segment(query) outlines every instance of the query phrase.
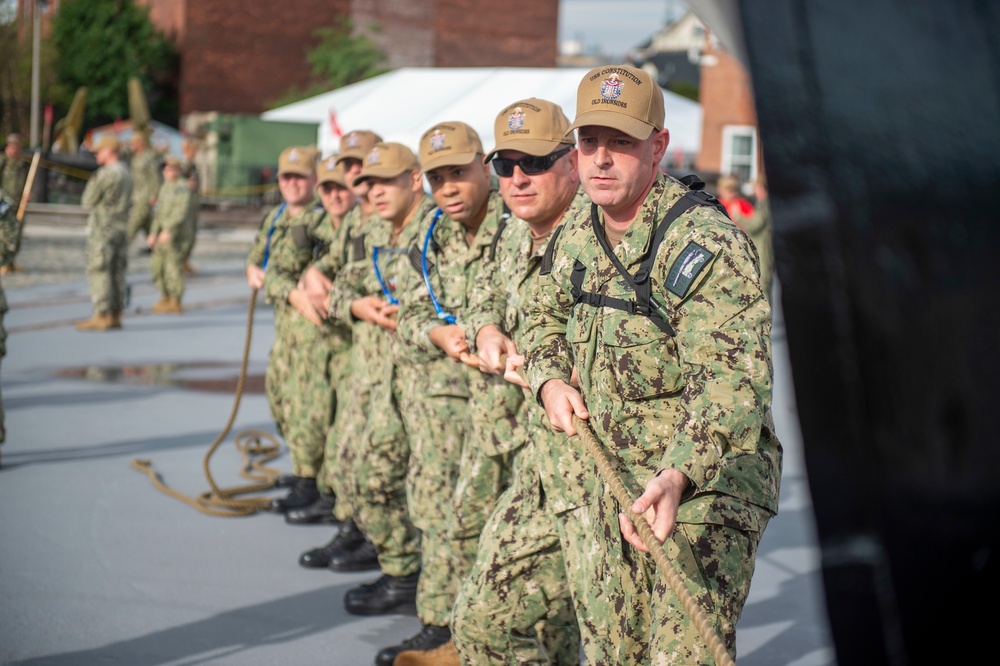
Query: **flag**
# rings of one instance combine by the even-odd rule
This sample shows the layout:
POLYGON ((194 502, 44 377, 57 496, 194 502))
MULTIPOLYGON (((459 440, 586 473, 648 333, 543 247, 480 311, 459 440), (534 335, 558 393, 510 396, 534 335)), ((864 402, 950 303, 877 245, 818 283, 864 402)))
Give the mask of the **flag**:
POLYGON ((331 131, 335 138, 339 139, 343 137, 343 133, 336 118, 336 113, 334 109, 329 109, 329 119, 331 131))

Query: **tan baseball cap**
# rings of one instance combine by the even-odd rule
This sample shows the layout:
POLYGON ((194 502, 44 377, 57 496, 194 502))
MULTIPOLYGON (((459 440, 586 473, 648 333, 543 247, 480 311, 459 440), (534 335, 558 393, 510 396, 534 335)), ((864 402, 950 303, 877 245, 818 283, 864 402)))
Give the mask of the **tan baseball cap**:
POLYGON ((494 133, 497 142, 494 148, 485 155, 483 162, 488 163, 500 150, 515 150, 536 156, 548 155, 560 147, 573 146, 575 142, 572 134, 569 130, 570 123, 559 104, 536 98, 530 98, 510 105, 500 112, 495 120, 494 133))
POLYGON ((366 156, 360 173, 353 182, 354 186, 371 177, 386 178, 394 178, 405 172, 420 168, 420 164, 417 158, 409 148, 403 144, 391 142, 380 142, 375 145, 366 156))
POLYGON ((379 135, 369 130, 355 130, 343 136, 340 141, 339 153, 335 159, 338 163, 346 159, 351 158, 357 159, 363 161, 375 144, 383 142, 383 140, 379 135))
POLYGON ((95 143, 94 152, 96 153, 104 149, 109 149, 117 153, 121 150, 121 144, 117 137, 113 134, 105 134, 95 143))
POLYGON ((23 143, 22 139, 20 135, 16 133, 9 133, 6 139, 6 144, 15 144, 22 145, 23 143))
POLYGON ((181 168, 181 162, 179 158, 173 155, 168 155, 164 158, 163 165, 165 167, 171 167, 179 169, 181 168))
POLYGON ((456 166, 469 164, 484 152, 481 141, 476 131, 468 124, 458 121, 437 123, 425 132, 420 139, 419 154, 424 173, 443 166, 456 166))
POLYGON ((343 164, 338 162, 336 156, 332 156, 320 161, 317 165, 317 186, 326 182, 332 182, 346 188, 347 187, 346 178, 346 174, 344 170, 343 164))
POLYGON ((601 66, 593 69, 585 75, 578 88, 577 103, 577 114, 570 130, 593 125, 617 129, 639 140, 646 140, 653 131, 663 129, 665 117, 663 93, 647 71, 627 66, 601 66))
POLYGON ((296 174, 304 177, 308 177, 314 174, 316 166, 315 162, 316 152, 312 147, 300 146, 291 146, 282 151, 279 157, 278 166, 278 176, 286 174, 296 174))

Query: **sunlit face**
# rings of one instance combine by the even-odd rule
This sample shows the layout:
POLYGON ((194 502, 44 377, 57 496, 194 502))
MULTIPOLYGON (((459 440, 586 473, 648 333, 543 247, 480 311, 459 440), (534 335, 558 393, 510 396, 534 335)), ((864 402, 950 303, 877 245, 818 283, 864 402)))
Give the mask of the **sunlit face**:
POLYGON ((311 200, 315 182, 315 176, 303 176, 299 174, 289 173, 282 173, 278 178, 279 190, 284 201, 291 206, 301 206, 306 204, 311 200))
POLYGON ((434 200, 444 213, 465 226, 476 226, 482 219, 489 194, 490 181, 489 168, 481 163, 481 157, 477 156, 473 161, 466 165, 444 166, 428 171, 426 175, 434 200))
POLYGON ((347 188, 329 180, 318 185, 317 189, 319 196, 324 208, 331 217, 341 219, 354 206, 356 199, 355 195, 347 188))
POLYGON ((117 158, 117 152, 110 148, 100 148, 95 155, 96 162, 100 165, 105 165, 117 158))
POLYGON ((175 182, 179 179, 180 175, 180 170, 175 166, 169 164, 164 166, 162 171, 165 181, 170 182, 175 182))
POLYGON ((583 188, 593 201, 608 214, 615 216, 627 216, 637 210, 650 186, 659 173, 659 165, 669 142, 668 130, 656 131, 645 140, 639 140, 616 129, 600 126, 585 126, 578 129, 579 173, 583 188))
POLYGON ((405 172, 393 178, 383 178, 373 177, 365 180, 370 183, 369 199, 379 217, 395 224, 401 224, 406 218, 418 197, 421 190, 420 172, 415 170, 411 172, 405 172))
MULTIPOLYGON (((508 177, 499 176, 500 192, 505 202, 513 214, 533 226, 542 227, 548 226, 560 217, 576 194, 579 181, 577 158, 575 149, 559 159, 546 171, 533 175, 526 175, 519 166, 514 166, 512 175, 508 177)), ((496 153, 498 158, 516 160, 526 156, 524 152, 512 150, 503 150, 496 153)))
POLYGON ((5 146, 5 153, 7 157, 11 160, 16 160, 20 158, 21 152, 21 145, 15 141, 10 141, 5 146))

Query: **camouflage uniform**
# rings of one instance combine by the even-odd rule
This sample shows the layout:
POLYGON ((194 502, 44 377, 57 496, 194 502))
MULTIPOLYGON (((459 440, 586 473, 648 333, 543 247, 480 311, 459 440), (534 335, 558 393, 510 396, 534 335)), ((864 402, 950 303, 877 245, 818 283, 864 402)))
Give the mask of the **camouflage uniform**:
MULTIPOLYGON (((577 553, 593 538, 588 526, 579 520, 587 513, 577 510, 589 503, 596 468, 575 449, 565 447, 565 437, 551 431, 542 409, 532 400, 523 400, 515 419, 529 433, 526 444, 513 452, 513 478, 483 530, 475 566, 464 582, 455 605, 454 640, 464 661, 479 664, 538 663, 579 664, 580 636, 568 581, 580 582, 577 553), (539 636, 534 628, 543 621, 545 630, 539 636)), ((539 270, 546 243, 533 252, 529 225, 514 217, 496 245, 496 259, 487 264, 474 289, 464 324, 471 345, 482 327, 493 324, 522 348, 523 312, 527 298, 540 280, 539 270)), ((589 211, 590 200, 580 189, 552 234, 584 211, 589 211)), ((578 588, 573 595, 580 599, 587 590, 578 588)))
POLYGON ((20 160, 13 163, 4 152, 0 152, 0 196, 6 195, 6 199, 12 207, 11 211, 16 227, 16 234, 13 247, 13 253, 6 265, 12 265, 15 257, 19 250, 23 224, 17 220, 16 213, 19 206, 27 178, 28 166, 25 162, 20 160))
POLYGON ((156 197, 161 185, 161 175, 159 159, 156 153, 147 148, 140 153, 133 155, 130 166, 130 170, 133 182, 132 199, 127 228, 127 242, 131 243, 140 229, 148 236, 154 213, 152 201, 156 197))
POLYGON ((275 307, 275 338, 269 355, 265 384, 272 416, 290 451, 294 477, 315 478, 322 463, 325 438, 333 417, 332 395, 329 376, 330 350, 324 338, 324 331, 298 313, 287 299, 305 268, 325 249, 330 237, 329 225, 324 225, 325 212, 319 204, 309 203, 294 217, 288 215, 284 206, 278 206, 265 217, 246 263, 263 267, 266 271, 263 290, 266 298, 275 307))
MULTIPOLYGON (((4 192, 0 192, 0 266, 7 266, 12 262, 16 252, 18 225, 16 218, 16 210, 11 200, 6 197, 4 192)), ((6 343, 7 333, 3 323, 4 316, 9 309, 7 299, 0 283, 0 360, 6 355, 6 343)), ((0 443, 5 442, 5 421, 2 403, 2 397, 0 397, 0 443)))
MULTIPOLYGON (((771 416, 770 308, 760 289, 755 253, 749 238, 710 206, 690 209, 673 223, 660 247, 650 275, 652 294, 665 308, 675 335, 665 334, 650 318, 609 307, 594 307, 573 297, 575 276, 582 292, 631 301, 635 296, 598 243, 588 215, 571 222, 556 241, 550 284, 539 285, 526 304, 524 333, 527 375, 535 396, 548 379, 568 380, 575 361, 594 432, 610 453, 631 496, 639 496, 649 479, 664 469, 678 469, 691 480, 664 548, 689 590, 703 606, 732 654, 735 650, 735 628, 749 589, 757 546, 767 522, 777 509, 781 454, 771 416)), ((616 517, 623 510, 602 482, 592 514, 596 538, 579 554, 587 591, 585 623, 614 647, 610 655, 585 646, 587 663, 714 663, 705 644, 655 568, 652 558, 625 544, 616 517)), ((649 245, 654 226, 687 189, 661 174, 614 252, 632 274, 649 245)), ((572 437, 563 446, 582 446, 572 437)))
MULTIPOLYGON (((333 335, 347 336, 348 344, 342 352, 335 353, 332 362, 335 367, 330 371, 336 386, 343 387, 343 398, 337 402, 334 424, 328 431, 324 447, 324 462, 316 483, 322 492, 337 496, 334 513, 337 520, 347 521, 353 518, 351 476, 342 463, 348 455, 344 445, 357 440, 363 435, 369 411, 370 392, 373 374, 368 364, 378 360, 371 357, 373 341, 377 332, 366 322, 328 317, 326 321, 333 335)), ((366 266, 370 266, 370 257, 366 257, 364 240, 369 227, 384 223, 374 214, 364 217, 359 205, 346 215, 328 253, 319 259, 314 266, 334 281, 346 265, 359 264, 347 272, 351 275, 364 271, 366 266)))
POLYGON ((120 313, 124 308, 126 272, 127 264, 127 245, 126 238, 129 207, 132 189, 132 178, 121 160, 99 167, 89 178, 82 195, 81 205, 90 208, 87 225, 87 271, 94 312, 103 315, 120 313))
POLYGON ((744 227, 756 247, 760 261, 760 276, 762 291, 770 302, 773 280, 773 251, 772 226, 769 201, 763 199, 758 201, 755 207, 753 216, 744 221, 744 227))
POLYGON ((186 243, 183 249, 182 266, 189 261, 196 240, 198 215, 200 208, 200 178, 195 163, 184 159, 181 166, 181 176, 190 187, 190 181, 194 180, 194 186, 191 190, 191 195, 189 201, 189 208, 186 220, 187 231, 186 236, 186 243))
POLYGON ((168 243, 157 243, 154 248, 151 264, 151 271, 155 285, 164 296, 179 299, 183 296, 185 286, 182 251, 188 241, 186 221, 191 193, 186 183, 182 179, 171 182, 165 181, 159 190, 153 220, 147 234, 154 238, 162 231, 170 231, 170 239, 168 243))
MULTIPOLYGON (((338 473, 348 478, 348 490, 355 523, 375 547, 382 573, 397 577, 408 576, 420 570, 420 533, 409 518, 406 495, 406 473, 410 452, 408 440, 399 410, 399 398, 394 381, 395 365, 392 357, 393 335, 374 325, 368 324, 370 335, 363 348, 355 338, 352 360, 364 353, 368 362, 353 367, 355 385, 351 390, 369 392, 366 426, 360 438, 347 439, 339 448, 338 473)), ((375 247, 399 249, 378 262, 386 286, 392 291, 407 272, 413 271, 406 256, 406 250, 415 239, 419 221, 434 204, 424 195, 411 221, 404 227, 394 245, 390 245, 392 224, 382 219, 368 227, 364 240, 365 256, 372 257, 375 247)), ((370 261, 351 263, 337 275, 330 296, 330 317, 347 322, 354 320, 350 310, 352 301, 371 295, 386 298, 370 261)))

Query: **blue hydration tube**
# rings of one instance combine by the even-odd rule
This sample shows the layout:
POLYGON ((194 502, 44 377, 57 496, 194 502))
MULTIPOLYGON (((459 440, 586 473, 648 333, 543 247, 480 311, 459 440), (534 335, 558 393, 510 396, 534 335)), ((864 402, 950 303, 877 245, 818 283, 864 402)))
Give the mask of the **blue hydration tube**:
POLYGON ((270 253, 270 241, 275 229, 276 223, 283 213, 286 207, 286 202, 283 202, 272 219, 271 223, 266 236, 266 241, 261 268, 261 269, 266 271, 270 253))
POLYGON ((392 254, 401 254, 406 251, 394 248, 383 248, 376 245, 373 249, 372 258, 375 274, 384 295, 389 304, 394 305, 398 305, 399 301, 391 292, 389 286, 384 280, 378 264, 378 257, 381 250, 385 250, 392 254))
POLYGON ((456 324, 457 320, 455 316, 445 311, 441 306, 436 297, 432 287, 428 270, 427 255, 429 244, 436 226, 442 214, 441 210, 439 207, 436 211, 424 240, 421 256, 421 271, 430 299, 439 319, 441 319, 448 324, 456 324))

